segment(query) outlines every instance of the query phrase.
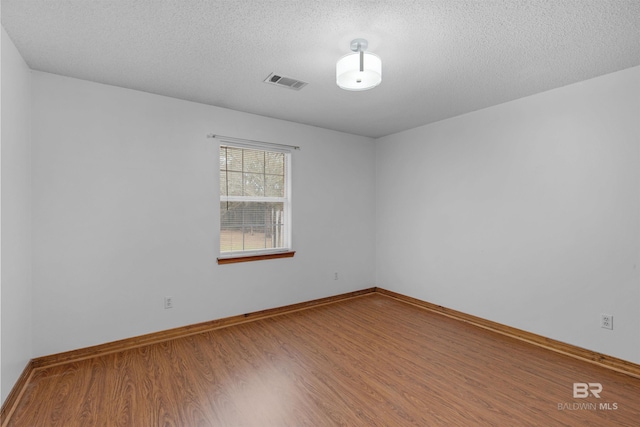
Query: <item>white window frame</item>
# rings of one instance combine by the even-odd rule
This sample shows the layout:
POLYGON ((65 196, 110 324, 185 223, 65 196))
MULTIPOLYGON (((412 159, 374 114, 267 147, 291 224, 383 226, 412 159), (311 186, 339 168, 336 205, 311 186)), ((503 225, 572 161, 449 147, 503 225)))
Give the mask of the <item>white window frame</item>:
MULTIPOLYGON (((292 170, 291 166, 292 160, 292 150, 298 147, 290 147, 278 144, 264 143, 263 142, 242 140, 234 138, 220 137, 218 147, 218 154, 221 147, 228 147, 261 151, 284 153, 285 169, 284 183, 285 187, 284 197, 233 196, 223 195, 218 184, 219 202, 257 202, 261 203, 280 202, 284 204, 283 232, 284 236, 283 241, 283 247, 234 251, 227 251, 223 252, 220 243, 220 236, 218 239, 218 244, 219 262, 226 259, 241 258, 248 258, 282 254, 287 253, 293 254, 292 241, 292 170)), ((219 218, 218 231, 222 233, 222 218, 219 218)))

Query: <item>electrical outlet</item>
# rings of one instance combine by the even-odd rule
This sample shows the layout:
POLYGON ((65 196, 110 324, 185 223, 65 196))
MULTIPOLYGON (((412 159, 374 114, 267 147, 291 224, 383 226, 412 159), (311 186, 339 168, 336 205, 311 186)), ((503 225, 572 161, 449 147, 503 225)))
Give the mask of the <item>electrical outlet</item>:
POLYGON ((334 280, 338 280, 339 278, 338 274, 336 271, 334 274, 334 280))
POLYGON ((165 296, 164 299, 164 307, 165 309, 169 309, 173 308, 173 298, 170 296, 165 296))
POLYGON ((613 316, 608 314, 601 314, 601 328, 609 329, 612 330, 613 328, 613 316))

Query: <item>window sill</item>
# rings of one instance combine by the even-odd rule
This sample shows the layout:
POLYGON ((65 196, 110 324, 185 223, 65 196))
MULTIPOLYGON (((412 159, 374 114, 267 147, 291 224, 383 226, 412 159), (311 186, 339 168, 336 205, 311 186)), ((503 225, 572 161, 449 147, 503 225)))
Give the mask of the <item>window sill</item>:
POLYGON ((246 262, 265 260, 271 259, 284 258, 290 258, 295 255, 295 251, 290 251, 286 252, 276 253, 253 255, 247 256, 241 256, 222 258, 217 258, 218 265, 224 264, 228 264, 246 262))

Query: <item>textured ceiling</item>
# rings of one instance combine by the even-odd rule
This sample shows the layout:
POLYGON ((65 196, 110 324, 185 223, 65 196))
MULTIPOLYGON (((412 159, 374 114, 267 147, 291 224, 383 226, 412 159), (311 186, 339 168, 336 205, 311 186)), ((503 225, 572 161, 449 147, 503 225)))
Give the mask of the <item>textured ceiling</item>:
POLYGON ((372 137, 379 137, 640 64, 640 1, 636 0, 377 0, 277 0, 188 0, 1 0, 2 24, 31 69, 39 70, 372 137), (348 93, 335 85, 335 61, 349 51, 349 41, 359 36, 369 39, 369 50, 381 56, 383 63, 383 84, 370 91, 348 93), (300 92, 262 83, 273 72, 309 82, 300 92))

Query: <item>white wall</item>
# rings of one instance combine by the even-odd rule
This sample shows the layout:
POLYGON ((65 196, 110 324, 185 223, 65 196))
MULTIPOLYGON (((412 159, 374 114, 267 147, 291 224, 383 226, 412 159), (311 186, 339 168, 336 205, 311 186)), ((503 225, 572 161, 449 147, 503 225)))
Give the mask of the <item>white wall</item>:
POLYGON ((13 385, 26 366, 31 357, 31 341, 32 335, 31 320, 31 211, 30 112, 30 72, 3 27, 1 44, 2 58, 1 99, 2 106, 1 157, 1 260, 2 268, 0 277, 2 298, 1 309, 1 399, 3 403, 13 385))
POLYGON ((640 246, 640 67, 636 67, 383 138, 376 142, 377 174, 377 286, 640 364, 640 278, 638 273, 640 246), (599 322, 601 312, 614 315, 614 331, 600 329, 599 322))
POLYGON ((193 323, 305 301, 374 286, 375 249, 375 147, 371 139, 224 109, 33 71, 33 117, 34 357, 60 352, 193 323), (296 252, 295 258, 217 266, 219 217, 217 145, 205 135, 212 133, 302 146, 293 156, 293 241, 296 252), (164 295, 174 296, 174 308, 166 311, 163 306, 164 295), (333 272, 339 272, 340 280, 333 280, 333 272))

